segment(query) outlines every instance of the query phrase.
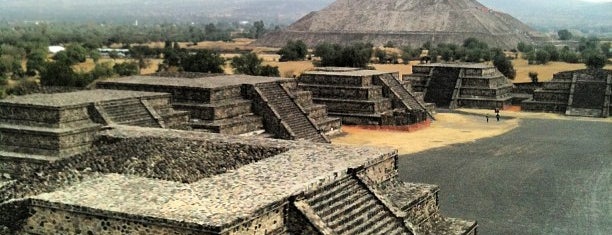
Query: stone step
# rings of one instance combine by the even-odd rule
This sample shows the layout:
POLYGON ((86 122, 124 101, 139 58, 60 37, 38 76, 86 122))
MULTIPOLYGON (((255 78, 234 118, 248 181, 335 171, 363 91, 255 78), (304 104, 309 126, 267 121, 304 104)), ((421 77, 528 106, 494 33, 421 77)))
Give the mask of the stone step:
POLYGON ((123 124, 127 125, 145 127, 155 127, 159 128, 161 126, 155 120, 150 117, 143 117, 143 118, 132 120, 127 121, 119 123, 119 124, 123 124))
POLYGON ((397 219, 392 216, 388 216, 388 214, 384 213, 380 213, 380 218, 373 218, 372 220, 377 222, 373 224, 364 225, 365 230, 364 230, 359 234, 388 234, 389 230, 393 229, 394 225, 397 225, 392 222, 397 219))
POLYGON ((325 186, 317 191, 318 192, 313 193, 307 197, 306 201, 311 205, 323 202, 324 201, 333 196, 335 193, 343 191, 345 188, 350 187, 352 182, 350 178, 345 178, 337 181, 332 184, 325 186))
POLYGON ((338 210, 337 214, 331 215, 328 217, 323 217, 323 220, 328 222, 329 226, 340 233, 347 231, 361 223, 367 222, 367 214, 372 210, 378 209, 375 201, 370 197, 369 198, 367 193, 361 196, 364 199, 353 201, 345 201, 351 203, 347 205, 344 205, 343 209, 338 210))
POLYGON ((129 113, 127 112, 122 114, 116 113, 117 114, 107 113, 108 116, 111 120, 112 121, 116 123, 121 123, 132 122, 130 121, 146 118, 151 118, 150 113, 148 112, 137 112, 129 113))
POLYGON ((313 204, 313 208, 320 216, 326 220, 337 220, 339 215, 342 215, 343 211, 340 209, 352 206, 355 206, 366 201, 368 199, 364 197, 367 194, 363 192, 356 192, 359 186, 355 186, 350 188, 347 188, 341 192, 336 194, 331 198, 323 203, 317 204, 313 204))
POLYGON ((397 219, 393 215, 370 191, 363 186, 355 179, 349 177, 338 181, 337 183, 325 187, 310 195, 307 195, 305 202, 309 204, 315 213, 333 230, 338 234, 390 234, 399 232, 398 234, 407 234, 404 225, 397 219), (380 233, 384 231, 389 233, 380 233))
POLYGON ((372 221, 375 223, 364 223, 360 225, 356 226, 348 231, 347 233, 352 234, 377 234, 377 231, 380 231, 391 222, 394 218, 381 211, 380 211, 367 219, 369 220, 367 221, 372 221))
POLYGON ((225 134, 235 134, 235 135, 247 133, 262 129, 263 129, 263 121, 262 117, 252 114, 244 116, 225 119, 219 120, 210 121, 194 122, 195 121, 190 122, 190 126, 194 129, 199 130, 208 130, 211 132, 225 134))
POLYGON ((314 124, 310 122, 302 112, 298 106, 282 88, 279 84, 273 83, 269 83, 267 84, 260 84, 258 87, 262 94, 268 98, 268 104, 280 115, 280 119, 285 121, 287 124, 289 129, 295 134, 297 139, 306 139, 318 142, 327 142, 327 140, 319 133, 314 124))

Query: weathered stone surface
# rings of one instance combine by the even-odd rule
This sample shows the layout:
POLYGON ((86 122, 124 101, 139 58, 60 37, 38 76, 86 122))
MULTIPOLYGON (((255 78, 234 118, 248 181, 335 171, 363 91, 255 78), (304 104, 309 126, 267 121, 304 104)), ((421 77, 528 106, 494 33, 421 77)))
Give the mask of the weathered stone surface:
POLYGON ((410 82, 415 91, 423 92, 425 101, 435 103, 437 107, 448 107, 452 109, 461 107, 474 108, 491 109, 498 108, 502 109, 506 106, 511 104, 512 98, 512 83, 491 65, 475 63, 448 64, 441 63, 423 64, 413 66, 413 74, 403 76, 403 81, 410 82))
POLYGON ((565 113, 566 115, 596 117, 608 117, 610 113, 610 105, 612 85, 612 71, 600 69, 588 69, 563 72, 555 74, 552 80, 543 84, 543 87, 535 90, 532 99, 525 100, 521 104, 523 110, 529 111, 550 112, 565 113))
POLYGON ((399 74, 386 72, 350 68, 346 69, 325 67, 303 73, 298 80, 298 87, 311 92, 313 101, 317 104, 322 104, 326 106, 331 116, 341 118, 343 123, 347 124, 366 125, 408 125, 425 121, 429 117, 434 118, 427 109, 427 105, 417 96, 406 88, 398 79, 399 74))

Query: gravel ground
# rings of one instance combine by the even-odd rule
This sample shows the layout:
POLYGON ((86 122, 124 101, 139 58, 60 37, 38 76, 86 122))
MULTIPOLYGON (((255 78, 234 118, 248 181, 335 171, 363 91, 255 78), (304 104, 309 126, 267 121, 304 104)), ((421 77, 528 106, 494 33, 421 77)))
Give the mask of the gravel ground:
POLYGON ((400 178, 405 181, 437 184, 441 186, 440 202, 443 212, 450 216, 478 220, 480 225, 479 234, 608 234, 612 229, 612 143, 610 136, 612 125, 607 122, 593 122, 562 120, 547 120, 523 119, 520 127, 500 136, 479 140, 473 143, 460 144, 400 157, 399 168, 400 178))

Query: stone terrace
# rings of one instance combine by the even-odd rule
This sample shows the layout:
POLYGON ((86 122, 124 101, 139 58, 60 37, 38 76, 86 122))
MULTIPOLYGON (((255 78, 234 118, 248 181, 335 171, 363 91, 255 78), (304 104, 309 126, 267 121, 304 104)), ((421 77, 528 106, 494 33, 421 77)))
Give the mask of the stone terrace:
POLYGON ((399 74, 378 71, 353 68, 324 68, 305 72, 299 79, 297 87, 312 92, 314 103, 326 105, 331 116, 340 117, 344 124, 399 126, 413 124, 425 121, 428 117, 433 119, 431 105, 424 103, 417 93, 416 95, 398 79, 399 74))
MULTIPOLYGON (((386 182, 395 181, 397 152, 389 149, 359 148, 344 147, 321 144, 219 135, 206 133, 124 126, 117 126, 100 134, 99 138, 105 139, 110 143, 143 139, 165 139, 179 147, 192 142, 207 142, 215 146, 227 146, 232 149, 248 147, 273 148, 273 155, 229 171, 187 183, 148 178, 129 173, 117 174, 91 173, 79 182, 72 182, 61 188, 22 199, 0 203, 0 223, 21 233, 42 234, 58 233, 121 234, 143 233, 169 234, 291 234, 308 232, 330 234, 378 234, 382 231, 395 231, 387 234, 412 234, 418 231, 427 234, 476 234, 476 222, 451 219, 435 222, 439 218, 437 200, 437 187, 432 186, 392 183, 397 187, 385 187, 386 182), (336 226, 343 223, 355 225, 350 227, 336 226), (398 196, 402 190, 411 195, 398 196), (346 204, 347 197, 357 199, 346 204), (328 206, 338 211, 329 211, 328 206)), ((134 156, 139 156, 138 147, 110 150, 107 154, 135 151, 134 156)), ((68 168, 84 168, 76 163, 68 168)), ((111 162, 107 162, 109 168, 115 165, 111 162)))
POLYGON ((29 162, 35 164, 43 164, 87 151, 91 146, 96 132, 101 130, 103 126, 115 124, 171 128, 180 127, 187 121, 187 114, 183 112, 176 112, 169 105, 170 95, 160 93, 102 90, 90 90, 66 93, 29 95, 0 100, 0 158, 3 162, 0 166, 0 173, 6 173, 10 174, 21 171, 23 166, 11 164, 19 162, 29 162))
POLYGON ((526 100, 521 103, 522 109, 527 111, 548 112, 564 113, 571 116, 608 117, 610 114, 612 91, 612 70, 592 70, 588 69, 563 72, 555 74, 552 80, 543 84, 543 88, 535 90, 532 99, 526 100))
POLYGON ((511 104, 512 98, 511 92, 513 87, 512 82, 491 65, 487 65, 478 63, 462 63, 458 64, 448 63, 436 63, 432 64, 422 64, 413 66, 413 74, 408 75, 404 75, 403 80, 410 83, 415 91, 424 93, 424 97, 425 101, 434 103, 439 107, 447 107, 453 109, 462 107, 471 108, 481 108, 485 109, 502 108, 511 104))
POLYGON ((313 107, 308 93, 294 90, 295 79, 239 75, 208 75, 208 77, 194 78, 189 79, 173 77, 139 76, 127 77, 99 83, 98 87, 108 89, 134 90, 164 92, 171 93, 173 98, 173 108, 180 110, 189 111, 191 115, 191 128, 218 133, 235 135, 244 134, 258 134, 265 130, 268 134, 278 138, 287 139, 306 139, 318 142, 328 142, 326 138, 319 133, 331 133, 340 129, 340 124, 339 120, 327 118, 325 107, 313 107))

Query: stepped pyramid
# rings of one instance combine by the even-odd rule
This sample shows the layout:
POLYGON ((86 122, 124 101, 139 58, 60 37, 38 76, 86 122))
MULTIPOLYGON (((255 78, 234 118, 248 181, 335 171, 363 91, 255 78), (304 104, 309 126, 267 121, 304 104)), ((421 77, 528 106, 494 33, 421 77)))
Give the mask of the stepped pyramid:
POLYGON ((302 40, 311 46, 324 42, 337 43, 348 43, 357 41, 371 42, 377 46, 391 41, 396 45, 409 45, 416 47, 430 41, 435 44, 442 43, 452 43, 459 44, 469 37, 474 37, 493 46, 504 48, 514 48, 518 42, 533 42, 544 38, 528 26, 508 14, 492 10, 474 0, 337 0, 326 8, 309 14, 299 20, 284 30, 268 33, 254 44, 267 46, 282 47, 289 40, 302 40))

